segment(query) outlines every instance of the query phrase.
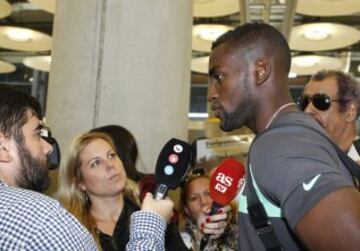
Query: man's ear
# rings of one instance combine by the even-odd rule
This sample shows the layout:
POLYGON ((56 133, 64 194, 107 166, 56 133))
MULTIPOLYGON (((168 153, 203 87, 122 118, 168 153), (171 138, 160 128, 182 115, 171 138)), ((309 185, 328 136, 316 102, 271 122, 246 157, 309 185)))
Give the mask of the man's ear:
POLYGON ((354 122, 355 118, 356 120, 357 114, 357 108, 358 110, 357 104, 353 101, 351 101, 347 106, 347 108, 345 112, 345 116, 346 122, 350 122, 350 123, 354 122))
POLYGON ((266 81, 270 75, 271 72, 271 68, 269 63, 268 60, 264 59, 260 59, 262 60, 257 61, 255 68, 255 77, 256 85, 260 85, 266 81))
POLYGON ((0 134, 0 163, 3 162, 9 162, 13 159, 12 158, 10 153, 9 140, 1 131, 0 134))

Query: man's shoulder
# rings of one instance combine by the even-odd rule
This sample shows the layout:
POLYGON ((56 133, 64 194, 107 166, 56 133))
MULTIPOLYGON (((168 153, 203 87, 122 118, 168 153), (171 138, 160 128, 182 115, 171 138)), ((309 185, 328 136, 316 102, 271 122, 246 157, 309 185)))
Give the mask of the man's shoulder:
POLYGON ((324 132, 319 123, 307 113, 299 111, 295 111, 297 112, 290 112, 282 114, 279 115, 279 116, 270 127, 271 128, 276 128, 288 126, 296 126, 304 130, 311 128, 316 130, 320 132, 324 132))
POLYGON ((303 112, 288 112, 290 113, 281 114, 267 130, 263 132, 260 136, 266 136, 264 137, 257 137, 263 140, 276 138, 276 142, 282 142, 286 143, 287 141, 296 140, 300 138, 310 138, 308 139, 323 138, 327 135, 323 128, 319 124, 318 122, 309 115, 303 112))
POLYGON ((59 202, 47 196, 37 192, 25 189, 5 186, 0 186, 0 195, 1 199, 0 206, 2 208, 7 207, 12 209, 17 208, 25 210, 26 208, 41 207, 46 207, 48 211, 51 209, 55 210, 61 207, 59 202))
POLYGON ((326 133, 316 120, 315 120, 309 115, 303 112, 288 112, 290 113, 281 114, 268 129, 256 137, 251 147, 251 151, 253 152, 255 147, 257 153, 261 155, 263 154, 265 159, 268 159, 270 154, 273 157, 277 155, 285 157, 293 154, 297 155, 301 154, 305 156, 314 156, 315 153, 322 157, 322 154, 326 154, 328 152, 335 156, 336 152, 331 143, 326 133))
POLYGON ((96 250, 96 246, 91 236, 81 224, 69 213, 63 208, 59 202, 45 195, 28 190, 4 186, 0 181, 0 224, 2 227, 0 231, 0 242, 8 248, 3 250, 29 250, 25 247, 31 247, 32 250, 49 250, 56 245, 59 250, 96 250))

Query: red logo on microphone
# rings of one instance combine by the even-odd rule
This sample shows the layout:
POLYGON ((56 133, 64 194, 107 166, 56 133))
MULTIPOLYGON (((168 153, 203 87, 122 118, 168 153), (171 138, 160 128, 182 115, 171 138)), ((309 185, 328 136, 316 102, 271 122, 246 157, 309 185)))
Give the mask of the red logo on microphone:
POLYGON ((222 193, 225 193, 230 186, 232 185, 233 179, 232 177, 228 176, 227 176, 223 173, 219 172, 215 178, 218 183, 216 183, 215 188, 218 191, 222 193))
POLYGON ((176 154, 171 154, 168 159, 170 163, 175 164, 178 162, 179 158, 176 154))

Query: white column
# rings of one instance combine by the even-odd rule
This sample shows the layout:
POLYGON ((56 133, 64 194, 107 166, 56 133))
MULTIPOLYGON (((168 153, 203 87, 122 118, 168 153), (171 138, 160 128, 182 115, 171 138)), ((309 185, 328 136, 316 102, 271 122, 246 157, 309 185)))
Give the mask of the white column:
POLYGON ((64 150, 74 136, 91 128, 107 124, 120 124, 130 130, 136 137, 140 150, 140 155, 146 168, 145 172, 153 172, 158 154, 164 143, 172 137, 187 139, 187 116, 189 108, 192 12, 192 0, 84 0, 80 1, 62 0, 57 2, 53 33, 54 38, 47 106, 47 121, 53 129, 53 133, 64 150))

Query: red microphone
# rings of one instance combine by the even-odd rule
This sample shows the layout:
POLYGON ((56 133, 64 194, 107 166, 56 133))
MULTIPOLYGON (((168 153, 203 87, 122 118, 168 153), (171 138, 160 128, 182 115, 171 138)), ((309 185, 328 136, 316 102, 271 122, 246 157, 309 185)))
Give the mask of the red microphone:
MULTIPOLYGON (((210 215, 215 214, 218 210, 231 202, 236 196, 240 190, 244 183, 245 169, 242 163, 238 162, 233 158, 228 158, 219 164, 219 165, 214 171, 210 179, 210 196, 213 200, 210 215)), ((200 250, 203 250, 207 243, 209 238, 206 234, 202 239, 200 245, 200 250)))
POLYGON ((212 213, 214 213, 220 208, 230 203, 236 196, 239 190, 242 186, 244 182, 245 169, 242 163, 238 162, 233 158, 227 158, 215 169, 210 179, 210 195, 213 200, 212 213))

